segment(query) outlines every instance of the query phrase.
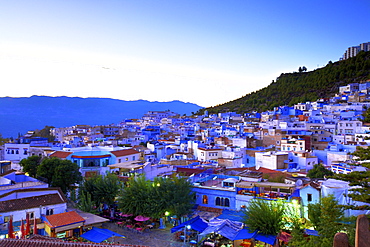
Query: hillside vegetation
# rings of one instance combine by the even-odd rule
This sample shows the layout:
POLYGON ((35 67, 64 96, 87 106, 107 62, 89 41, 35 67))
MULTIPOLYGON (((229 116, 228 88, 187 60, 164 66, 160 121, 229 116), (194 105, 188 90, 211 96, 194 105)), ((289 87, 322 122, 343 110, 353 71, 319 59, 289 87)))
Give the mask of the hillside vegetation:
POLYGON ((295 104, 310 101, 315 101, 318 99, 331 97, 338 93, 339 87, 355 82, 361 82, 370 79, 370 52, 362 52, 356 56, 349 59, 332 63, 331 61, 324 67, 308 72, 283 73, 274 81, 268 86, 259 90, 246 95, 238 99, 212 107, 202 109, 197 112, 201 114, 207 109, 209 113, 228 112, 233 112, 242 113, 254 111, 260 112, 273 109, 273 107, 287 105, 291 106, 295 104))

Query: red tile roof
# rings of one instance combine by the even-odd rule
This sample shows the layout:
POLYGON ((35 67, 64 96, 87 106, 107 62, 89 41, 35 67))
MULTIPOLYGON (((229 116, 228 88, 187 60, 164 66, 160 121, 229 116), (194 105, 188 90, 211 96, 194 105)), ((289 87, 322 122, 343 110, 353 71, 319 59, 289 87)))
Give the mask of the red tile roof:
POLYGON ((125 150, 111 151, 111 153, 117 157, 120 157, 134 154, 138 154, 139 152, 134 149, 123 149, 125 150))
POLYGON ((186 176, 189 176, 193 174, 197 174, 201 173, 205 171, 205 169, 199 169, 189 168, 177 167, 177 173, 182 174, 186 176))
POLYGON ((24 210, 41 206, 52 205, 64 203, 66 203, 65 199, 61 196, 59 194, 55 193, 56 194, 50 194, 46 195, 29 197, 25 198, 9 200, 0 202, 0 212, 8 212, 13 211, 24 210))
POLYGON ((48 223, 52 228, 64 226, 85 221, 86 220, 75 211, 71 211, 69 212, 51 215, 46 216, 48 223))
POLYGON ((49 156, 51 157, 55 157, 63 159, 67 158, 71 153, 72 155, 72 152, 59 151, 55 151, 54 153, 49 156))

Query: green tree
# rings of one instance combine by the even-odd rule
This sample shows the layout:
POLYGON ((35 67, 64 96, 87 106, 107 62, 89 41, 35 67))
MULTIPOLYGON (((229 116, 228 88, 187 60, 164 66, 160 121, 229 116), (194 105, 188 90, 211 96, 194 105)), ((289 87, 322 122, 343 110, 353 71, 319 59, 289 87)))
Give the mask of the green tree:
MULTIPOLYGON (((315 212, 316 215, 320 215, 318 220, 317 218, 314 225, 318 232, 319 237, 314 237, 311 239, 315 242, 315 246, 330 247, 332 246, 333 242, 334 235, 338 232, 344 229, 343 225, 340 222, 343 218, 344 215, 343 210, 338 204, 336 200, 333 195, 322 198, 320 203, 319 212, 315 212)), ((309 209, 309 218, 311 218, 310 215, 310 206, 309 209)), ((317 207, 314 209, 317 210, 317 207)))
POLYGON ((304 236, 304 229, 310 228, 309 227, 307 223, 307 220, 303 218, 295 218, 292 222, 291 236, 292 236, 291 240, 289 242, 289 246, 294 247, 309 247, 313 246, 309 243, 308 239, 304 236))
POLYGON ((39 130, 35 130, 34 134, 32 135, 34 136, 48 138, 48 142, 49 141, 51 142, 55 140, 55 137, 52 135, 50 130, 55 127, 53 126, 45 126, 43 129, 39 130))
POLYGON ((96 207, 100 207, 101 204, 106 204, 110 206, 113 205, 121 187, 121 184, 118 178, 115 174, 107 173, 105 176, 99 175, 94 176, 89 178, 85 178, 79 189, 79 194, 84 196, 86 199, 89 195, 93 204, 94 203, 96 207))
POLYGON ((335 174, 331 171, 327 169, 321 164, 315 164, 313 168, 314 169, 309 170, 307 174, 307 177, 312 178, 310 179, 317 178, 323 178, 327 176, 331 176, 335 174))
POLYGON ((82 179, 82 175, 79 171, 78 165, 68 160, 62 160, 53 156, 52 158, 47 158, 43 159, 41 163, 37 168, 37 176, 44 178, 50 186, 55 187, 60 187, 63 192, 65 193, 71 190, 75 183, 79 183, 82 179))
POLYGON ((156 205, 158 205, 158 201, 155 200, 155 196, 153 196, 154 192, 154 188, 151 183, 151 182, 146 180, 144 176, 140 176, 135 178, 131 178, 123 189, 118 198, 118 205, 122 212, 129 213, 136 215, 143 215, 152 217, 153 209, 160 208, 156 205))
POLYGON ((245 213, 244 222, 249 228, 253 231, 257 230, 264 234, 271 235, 277 235, 284 226, 286 222, 285 216, 286 210, 282 202, 278 201, 271 201, 260 199, 254 199, 249 203, 244 212, 245 213))
POLYGON ((360 120, 365 123, 370 123, 370 108, 369 108, 365 110, 362 115, 363 119, 360 120))
POLYGON ((160 199, 161 201, 160 215, 165 213, 167 211, 174 215, 182 216, 190 213, 193 205, 195 196, 192 190, 192 186, 190 182, 183 178, 174 177, 170 178, 157 177, 153 182, 158 186, 154 187, 158 197, 156 200, 160 199))
POLYGON ((313 226, 318 232, 318 236, 311 236, 308 238, 303 238, 303 231, 304 227, 296 226, 292 233, 293 238, 290 243, 290 246, 304 247, 309 246, 328 247, 332 247, 334 235, 338 232, 346 230, 347 231, 353 232, 353 226, 349 225, 345 225, 340 222, 344 219, 343 210, 335 199, 333 195, 329 195, 328 197, 323 197, 319 203, 313 204, 309 204, 308 208, 308 212, 310 221, 313 226))
POLYGON ((83 193, 79 194, 79 202, 77 205, 77 207, 81 210, 85 212, 94 213, 98 212, 95 204, 92 200, 91 198, 91 194, 87 192, 88 193, 83 193))
POLYGON ((194 203, 194 195, 191 189, 191 185, 185 178, 155 178, 153 182, 147 180, 142 176, 130 179, 127 184, 122 190, 118 198, 118 204, 121 211, 134 214, 135 215, 143 215, 155 218, 158 218, 164 215, 166 211, 167 211, 174 215, 181 217, 189 213, 194 203))
POLYGON ((10 139, 8 138, 3 138, 2 134, 0 132, 0 146, 1 146, 10 141, 10 139))
POLYGON ((37 177, 37 168, 41 163, 42 158, 40 156, 34 155, 32 156, 28 156, 30 157, 21 160, 20 163, 20 164, 22 167, 23 172, 30 174, 28 175, 35 178, 37 177))

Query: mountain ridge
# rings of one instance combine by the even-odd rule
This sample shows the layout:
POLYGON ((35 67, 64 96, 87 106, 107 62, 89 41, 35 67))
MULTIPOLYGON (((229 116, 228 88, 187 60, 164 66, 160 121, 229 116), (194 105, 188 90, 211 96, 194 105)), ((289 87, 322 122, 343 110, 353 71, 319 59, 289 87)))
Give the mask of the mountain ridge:
POLYGON ((0 97, 0 133, 5 137, 17 137, 18 133, 23 134, 30 130, 41 129, 45 126, 64 127, 80 124, 97 125, 117 124, 125 119, 141 118, 143 114, 149 111, 162 111, 169 110, 182 115, 184 114, 189 115, 201 109, 202 107, 192 103, 175 100, 174 101, 164 102, 141 100, 130 101, 108 98, 89 97, 89 98, 61 96, 56 96, 35 95, 28 97, 0 97))

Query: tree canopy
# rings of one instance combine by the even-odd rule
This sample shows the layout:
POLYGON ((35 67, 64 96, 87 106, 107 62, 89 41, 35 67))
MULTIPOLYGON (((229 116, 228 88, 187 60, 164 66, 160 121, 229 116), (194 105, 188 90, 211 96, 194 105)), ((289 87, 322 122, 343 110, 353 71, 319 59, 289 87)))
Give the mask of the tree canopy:
POLYGON ((323 197, 319 203, 309 204, 308 209, 309 219, 311 223, 315 230, 317 230, 319 236, 311 236, 307 238, 302 237, 304 233, 304 228, 297 224, 296 224, 292 232, 293 239, 289 242, 289 246, 306 247, 312 246, 327 247, 331 247, 333 244, 334 235, 338 232, 343 231, 354 231, 353 226, 349 225, 342 224, 344 214, 342 209, 332 194, 326 197, 323 197))
POLYGON ((41 163, 42 157, 35 155, 31 156, 27 157, 29 158, 22 159, 20 162, 21 167, 22 165, 23 172, 30 174, 28 175, 35 178, 37 177, 37 168, 41 163))
POLYGON ((119 192, 121 188, 121 184, 118 178, 115 174, 108 173, 104 176, 98 175, 88 178, 84 178, 83 182, 80 186, 79 191, 80 200, 80 204, 84 205, 84 207, 88 207, 83 204, 93 204, 94 208, 98 208, 102 204, 106 204, 110 206, 114 204, 119 192))
POLYGON ((0 146, 5 144, 5 143, 9 142, 10 139, 8 138, 3 138, 2 134, 0 132, 0 146))
POLYGON ((44 128, 40 130, 36 129, 33 135, 34 136, 48 138, 48 141, 52 142, 53 140, 54 142, 55 138, 51 133, 50 130, 55 127, 51 126, 45 126, 44 128))
POLYGON ((278 201, 271 201, 260 199, 255 199, 250 201, 244 212, 245 213, 244 222, 252 231, 259 230, 261 233, 269 235, 277 235, 284 226, 286 222, 285 219, 286 209, 282 202, 278 201))
POLYGON ((312 179, 315 178, 325 178, 325 177, 334 175, 335 174, 331 171, 327 169, 321 164, 315 164, 313 168, 312 169, 308 171, 307 176, 308 177, 312 179))
POLYGON ((195 199, 191 184, 186 179, 174 177, 172 178, 163 178, 161 177, 155 178, 153 182, 147 180, 142 176, 131 178, 127 183, 127 184, 122 190, 118 198, 118 205, 122 212, 131 213, 135 215, 143 215, 155 218, 162 217, 167 211, 172 215, 176 215, 180 217, 189 213, 190 213, 195 199))
POLYGON ((53 187, 60 187, 63 192, 65 193, 69 191, 73 188, 74 184, 79 182, 83 179, 79 169, 78 165, 68 160, 62 160, 53 156, 52 158, 46 158, 42 160, 41 164, 37 167, 37 171, 36 175, 45 179, 48 184, 53 187))

